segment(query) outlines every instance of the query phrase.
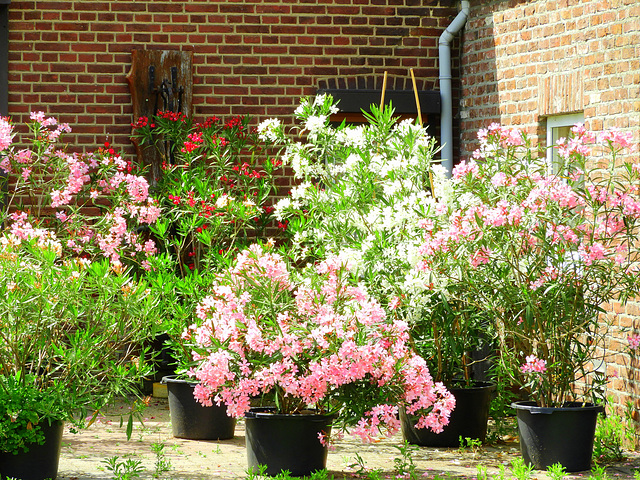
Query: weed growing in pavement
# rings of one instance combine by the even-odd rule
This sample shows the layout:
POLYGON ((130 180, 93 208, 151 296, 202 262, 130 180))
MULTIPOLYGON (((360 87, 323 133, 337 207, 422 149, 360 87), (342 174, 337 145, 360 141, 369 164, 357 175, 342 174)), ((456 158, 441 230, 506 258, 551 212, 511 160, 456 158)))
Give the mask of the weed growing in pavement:
POLYGON ((412 455, 419 449, 418 446, 410 444, 405 439, 403 445, 393 445, 400 453, 400 457, 394 457, 395 472, 397 476, 413 479, 417 478, 416 471, 416 465, 414 464, 412 455))
POLYGON ((532 477, 533 469, 533 465, 527 465, 521 457, 516 457, 511 462, 511 469, 514 479, 519 480, 530 480, 532 477))
POLYGON ((482 442, 478 439, 467 437, 463 438, 462 436, 459 436, 459 452, 463 453, 462 452, 470 450, 474 452, 474 456, 482 446, 482 442))
POLYGON ((591 471, 591 473, 589 477, 588 476, 589 480, 609 480, 609 478, 606 472, 606 469, 604 465, 600 465, 596 463, 593 467, 591 471))
POLYGON ((547 468, 547 473, 551 480, 563 480, 566 475, 566 471, 564 467, 559 463, 555 463, 547 468))
POLYGON ((159 480, 163 474, 167 472, 171 469, 171 462, 166 458, 164 448, 165 450, 165 444, 162 442, 156 442, 151 445, 152 452, 155 454, 155 471, 153 477, 159 480))
POLYGON ((113 477, 113 480, 131 480, 136 478, 140 478, 140 474, 144 469, 140 460, 135 460, 131 458, 120 460, 120 456, 114 456, 106 459, 101 463, 105 464, 104 468, 112 473, 113 477))

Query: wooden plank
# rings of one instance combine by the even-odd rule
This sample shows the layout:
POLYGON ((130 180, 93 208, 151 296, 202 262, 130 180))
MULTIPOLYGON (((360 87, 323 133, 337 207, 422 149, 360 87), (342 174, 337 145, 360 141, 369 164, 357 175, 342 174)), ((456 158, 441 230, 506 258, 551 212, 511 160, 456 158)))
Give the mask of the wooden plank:
MULTIPOLYGON (((193 52, 187 51, 157 50, 132 50, 132 66, 126 77, 131 92, 133 107, 133 124, 142 116, 150 117, 155 114, 158 110, 180 112, 190 117, 192 113, 193 76, 192 69, 193 52)), ((147 177, 152 186, 160 178, 163 155, 154 148, 142 148, 134 141, 139 163, 148 167, 148 173, 147 177)))

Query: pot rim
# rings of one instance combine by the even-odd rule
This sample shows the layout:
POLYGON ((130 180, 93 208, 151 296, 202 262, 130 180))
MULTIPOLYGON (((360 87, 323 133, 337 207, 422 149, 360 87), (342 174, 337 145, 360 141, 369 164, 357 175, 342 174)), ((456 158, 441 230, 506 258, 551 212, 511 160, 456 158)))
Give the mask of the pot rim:
POLYGON ((163 377, 160 383, 164 385, 171 383, 178 384, 187 384, 191 386, 195 386, 200 382, 179 378, 178 379, 178 375, 169 375, 163 377))
POLYGON ((510 407, 519 410, 523 410, 528 411, 532 414, 551 414, 557 412, 578 412, 582 411, 595 412, 597 413, 604 412, 604 405, 598 405, 588 402, 567 402, 561 407, 541 407, 532 401, 517 401, 511 403, 510 407))
POLYGON ((453 389, 460 390, 484 390, 486 389, 492 391, 496 390, 497 386, 496 382, 485 381, 487 382, 481 381, 473 381, 471 385, 467 387, 462 383, 456 383, 454 382, 449 384, 445 384, 445 387, 449 390, 453 389))
POLYGON ((327 420, 332 421, 337 417, 337 414, 307 413, 291 413, 293 414, 277 413, 277 412, 275 407, 252 407, 249 411, 244 414, 245 419, 285 419, 307 421, 321 421, 326 422, 327 420))

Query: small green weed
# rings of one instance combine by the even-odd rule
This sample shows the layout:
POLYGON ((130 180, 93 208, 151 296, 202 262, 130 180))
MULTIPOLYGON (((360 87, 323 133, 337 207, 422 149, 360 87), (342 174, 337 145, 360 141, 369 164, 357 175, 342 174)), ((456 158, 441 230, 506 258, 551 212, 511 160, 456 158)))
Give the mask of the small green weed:
POLYGON ((511 469, 514 479, 519 480, 531 480, 533 471, 533 466, 525 464, 524 460, 520 457, 511 460, 511 469))
POLYGON ((155 471, 153 477, 159 480, 163 474, 167 472, 171 469, 171 462, 166 458, 164 450, 165 448, 165 444, 161 442, 156 442, 151 445, 152 452, 155 454, 155 471))
POLYGON ((403 444, 399 446, 397 445, 393 446, 400 452, 400 457, 394 457, 395 472, 397 476, 399 476, 412 479, 417 478, 416 473, 416 467, 413 461, 413 453, 417 451, 418 447, 409 443, 405 440, 403 444))
POLYGON ((606 469, 604 465, 600 465, 596 463, 593 467, 591 471, 591 475, 589 476, 589 480, 609 480, 609 478, 606 472, 606 469))
POLYGON ((566 475, 566 468, 559 463, 555 463, 547 468, 547 473, 551 480, 563 480, 566 475))
POLYGON ((608 463, 622 460, 624 456, 623 444, 625 436, 625 427, 621 417, 617 415, 599 415, 595 433, 593 454, 596 462, 601 463, 608 463))
POLYGON ((130 458, 120 461, 118 456, 114 456, 106 459, 102 462, 105 466, 105 469, 111 472, 113 476, 113 480, 131 480, 136 478, 140 478, 140 473, 144 471, 140 460, 135 460, 130 458))
POLYGON ((349 461, 348 458, 349 457, 345 458, 345 462, 347 466, 347 468, 352 469, 356 475, 364 475, 367 473, 368 469, 364 460, 358 453, 355 453, 355 460, 350 463, 346 463, 349 461))
POLYGON ((474 454, 478 452, 478 451, 482 446, 482 442, 478 439, 467 437, 463 438, 462 436, 459 436, 459 451, 462 452, 469 450, 473 450, 474 454))

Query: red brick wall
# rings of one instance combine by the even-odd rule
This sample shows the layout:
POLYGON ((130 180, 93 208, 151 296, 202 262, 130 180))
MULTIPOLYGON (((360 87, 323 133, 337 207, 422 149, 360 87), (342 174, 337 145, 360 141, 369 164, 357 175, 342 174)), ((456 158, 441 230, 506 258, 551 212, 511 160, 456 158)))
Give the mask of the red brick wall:
MULTIPOLYGON (((485 2, 472 2, 469 19, 464 32, 461 63, 462 78, 461 119, 461 148, 463 157, 467 158, 476 147, 476 131, 494 121, 523 128, 535 139, 544 139, 546 116, 578 112, 583 112, 587 128, 597 131, 614 127, 633 132, 637 144, 640 138, 640 4, 635 0, 496 0, 485 2)), ((625 306, 612 305, 609 317, 614 327, 606 342, 606 373, 612 377, 607 389, 620 411, 629 400, 637 411, 640 401, 639 360, 629 355, 627 335, 640 329, 640 305, 633 302, 625 306)))
POLYGON ((132 50, 139 48, 189 50, 194 52, 194 118, 247 114, 259 117, 290 115, 301 96, 313 95, 322 80, 362 78, 381 79, 385 70, 401 84, 409 77, 409 69, 413 67, 421 88, 434 89, 437 82, 437 39, 456 12, 453 0, 327 0, 311 1, 289 0, 204 1, 124 0, 23 1, 13 0, 9 8, 10 53, 9 60, 9 113, 16 122, 24 121, 31 110, 42 110, 70 124, 75 132, 65 138, 71 144, 94 148, 108 139, 117 147, 128 147, 132 107, 125 76, 130 68, 132 50))

